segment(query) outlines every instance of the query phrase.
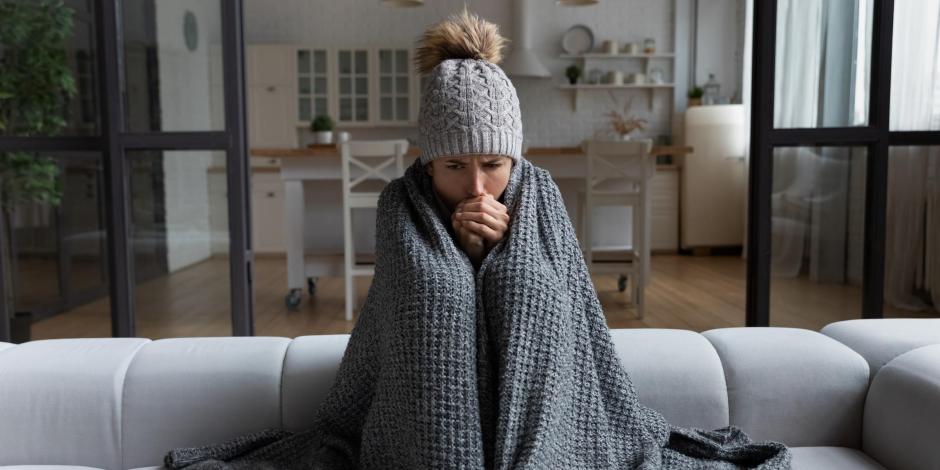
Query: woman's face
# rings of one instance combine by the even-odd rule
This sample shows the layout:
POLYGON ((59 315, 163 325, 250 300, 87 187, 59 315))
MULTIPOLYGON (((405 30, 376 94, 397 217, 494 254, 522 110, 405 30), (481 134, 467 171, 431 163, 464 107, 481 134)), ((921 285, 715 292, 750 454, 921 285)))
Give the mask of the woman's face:
POLYGON ((434 187, 439 197, 443 200, 450 210, 454 210, 457 204, 465 199, 482 195, 489 194, 495 199, 499 199, 508 184, 513 162, 511 157, 497 155, 466 155, 440 158, 433 160, 426 166, 428 174, 431 175, 434 187))

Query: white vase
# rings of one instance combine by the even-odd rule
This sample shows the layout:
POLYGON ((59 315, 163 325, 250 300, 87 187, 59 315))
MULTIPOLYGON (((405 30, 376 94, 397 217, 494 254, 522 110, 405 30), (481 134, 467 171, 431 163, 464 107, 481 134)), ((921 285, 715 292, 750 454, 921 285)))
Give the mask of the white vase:
POLYGON ((628 133, 624 133, 620 135, 621 140, 626 141, 632 140, 631 139, 631 135, 628 133))
POLYGON ((315 139, 318 144, 333 144, 333 131, 316 131, 315 134, 315 139))

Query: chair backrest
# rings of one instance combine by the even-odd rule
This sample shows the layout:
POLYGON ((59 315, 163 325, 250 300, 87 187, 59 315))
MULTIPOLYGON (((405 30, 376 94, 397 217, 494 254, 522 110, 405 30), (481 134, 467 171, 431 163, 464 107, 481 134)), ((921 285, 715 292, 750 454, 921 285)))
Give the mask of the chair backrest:
POLYGON ((641 139, 622 141, 612 140, 586 139, 582 145, 583 149, 587 156, 586 189, 590 191, 596 188, 605 181, 615 179, 619 181, 628 181, 640 185, 649 179, 652 175, 651 171, 653 167, 649 161, 652 144, 652 139, 641 139))
POLYGON ((394 139, 392 140, 375 140, 345 141, 340 144, 344 193, 353 196, 360 194, 373 195, 380 192, 388 182, 404 174, 404 156, 409 146, 407 139, 394 139))

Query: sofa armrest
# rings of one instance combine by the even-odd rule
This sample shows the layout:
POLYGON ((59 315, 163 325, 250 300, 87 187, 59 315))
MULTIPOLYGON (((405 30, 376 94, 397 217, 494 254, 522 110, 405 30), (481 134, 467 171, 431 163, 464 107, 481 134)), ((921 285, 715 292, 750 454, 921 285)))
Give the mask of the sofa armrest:
POLYGON ((940 454, 936 450, 940 437, 940 345, 930 345, 913 350, 899 356, 881 368, 871 384, 866 403, 863 427, 863 450, 887 468, 900 470, 931 469, 940 469, 940 454))

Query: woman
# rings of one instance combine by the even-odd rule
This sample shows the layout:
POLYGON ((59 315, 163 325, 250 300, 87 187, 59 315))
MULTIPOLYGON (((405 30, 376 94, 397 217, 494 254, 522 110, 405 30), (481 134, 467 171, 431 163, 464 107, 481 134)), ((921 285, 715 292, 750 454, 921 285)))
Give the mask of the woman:
POLYGON ((549 173, 533 165, 521 156, 522 130, 518 99, 513 85, 497 65, 503 40, 493 25, 465 11, 426 31, 417 58, 420 71, 428 76, 419 116, 420 159, 383 190, 378 204, 375 276, 331 388, 309 429, 297 434, 277 430, 261 432, 218 445, 172 451, 167 457, 167 466, 205 469, 266 468, 314 469, 391 468, 686 469, 789 468, 789 452, 777 443, 754 444, 736 427, 703 432, 670 426, 660 414, 641 405, 620 361, 560 194, 549 173))

